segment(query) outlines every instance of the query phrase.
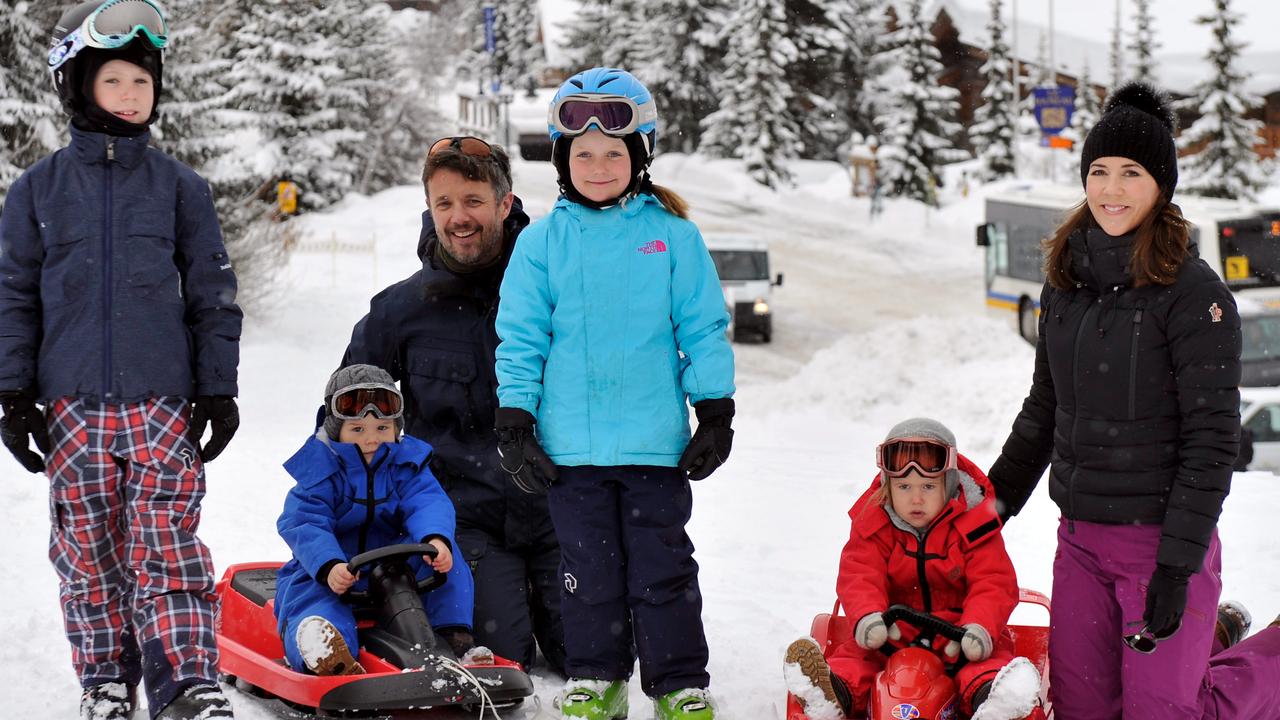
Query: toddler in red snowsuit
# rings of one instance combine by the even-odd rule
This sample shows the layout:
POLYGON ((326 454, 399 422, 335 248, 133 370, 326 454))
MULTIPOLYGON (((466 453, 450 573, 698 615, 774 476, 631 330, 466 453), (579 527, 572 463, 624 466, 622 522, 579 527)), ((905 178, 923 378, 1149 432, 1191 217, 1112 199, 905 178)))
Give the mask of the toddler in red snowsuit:
POLYGON ((994 504, 995 495, 984 473, 957 452, 954 436, 941 422, 915 417, 896 425, 876 451, 880 473, 851 509, 851 533, 841 555, 836 591, 847 616, 858 619, 852 637, 838 638, 828 658, 811 638, 798 639, 788 648, 785 669, 789 684, 812 719, 860 717, 865 713, 876 673, 884 667, 886 658, 879 649, 888 641, 910 640, 915 629, 886 625, 882 614, 894 603, 931 613, 966 630, 962 642, 937 643, 936 650, 944 661, 955 662, 962 652, 968 662, 956 674, 963 712, 970 713, 990 699, 980 718, 1010 720, 1027 716, 1038 701, 1038 673, 1027 659, 1014 657, 1014 643, 1006 624, 1018 601, 1019 591, 1012 562, 1005 549, 994 504))

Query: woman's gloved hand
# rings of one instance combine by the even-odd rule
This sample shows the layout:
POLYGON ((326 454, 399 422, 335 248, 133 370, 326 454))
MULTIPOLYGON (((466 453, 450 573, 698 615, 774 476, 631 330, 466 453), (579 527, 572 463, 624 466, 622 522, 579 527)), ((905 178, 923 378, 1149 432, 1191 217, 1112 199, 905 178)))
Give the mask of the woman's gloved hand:
POLYGON ((42 473, 45 469, 45 462, 42 455, 50 452, 50 444, 44 415, 35 404, 35 400, 30 393, 19 391, 0 393, 0 409, 4 413, 0 420, 0 441, 29 472, 42 473), (41 454, 31 451, 28 438, 34 442, 41 454))
POLYGON ((679 469, 687 474, 690 480, 702 480, 709 476, 728 459, 731 450, 733 433, 731 424, 735 411, 734 399, 729 398, 701 400, 693 405, 698 419, 698 427, 678 462, 679 469))
POLYGON ((524 492, 532 494, 545 494, 558 478, 558 471, 536 439, 534 431, 535 418, 528 411, 518 408, 499 407, 495 411, 495 431, 498 437, 498 451, 502 467, 511 477, 514 484, 524 492))

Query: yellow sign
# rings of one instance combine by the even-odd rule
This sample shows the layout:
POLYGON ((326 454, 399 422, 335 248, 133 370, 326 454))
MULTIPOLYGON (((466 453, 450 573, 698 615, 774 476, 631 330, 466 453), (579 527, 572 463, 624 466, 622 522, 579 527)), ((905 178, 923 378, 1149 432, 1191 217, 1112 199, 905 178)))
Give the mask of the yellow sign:
POLYGON ((1248 256, 1230 256, 1224 259, 1226 280, 1231 281, 1247 279, 1250 276, 1248 256))
POLYGON ((278 208, 281 214, 290 215, 297 213, 297 185, 291 181, 287 180, 282 180, 277 185, 277 198, 278 208))

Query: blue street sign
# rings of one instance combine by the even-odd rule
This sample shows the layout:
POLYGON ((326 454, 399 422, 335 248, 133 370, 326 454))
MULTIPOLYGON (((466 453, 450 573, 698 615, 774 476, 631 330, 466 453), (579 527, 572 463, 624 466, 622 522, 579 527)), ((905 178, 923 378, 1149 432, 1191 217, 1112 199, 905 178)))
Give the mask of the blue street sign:
POLYGON ((496 19, 496 8, 492 6, 486 6, 483 8, 485 41, 485 51, 490 54, 495 53, 496 44, 494 28, 496 19))
POLYGON ((1056 135, 1064 129, 1069 126, 1074 106, 1075 89, 1065 85, 1058 85, 1047 87, 1037 87, 1033 89, 1034 101, 1034 113, 1037 121, 1044 135, 1056 135))

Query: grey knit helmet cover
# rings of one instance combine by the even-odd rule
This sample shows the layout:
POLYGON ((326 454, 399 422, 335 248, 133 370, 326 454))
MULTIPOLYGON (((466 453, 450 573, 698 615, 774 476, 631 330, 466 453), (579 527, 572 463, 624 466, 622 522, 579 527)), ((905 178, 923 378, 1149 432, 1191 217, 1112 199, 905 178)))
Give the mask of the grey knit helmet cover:
MULTIPOLYGON (((323 428, 330 439, 337 441, 344 421, 332 414, 332 398, 339 392, 356 385, 380 385, 398 392, 394 378, 385 370, 374 365, 356 364, 340 368, 331 375, 326 385, 324 397, 325 418, 323 422, 323 428)), ((395 420, 397 434, 403 429, 403 415, 395 420)))
MULTIPOLYGON (((885 437, 885 442, 899 439, 914 438, 923 438, 933 440, 952 448, 957 447, 954 433, 939 421, 930 418, 916 417, 902 421, 892 427, 885 437)), ((949 499, 955 496, 959 483, 960 473, 958 469, 953 469, 947 473, 945 484, 946 497, 949 499)), ((884 480, 882 475, 881 480, 882 485, 884 480)))

